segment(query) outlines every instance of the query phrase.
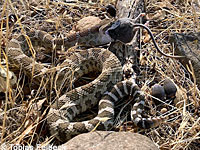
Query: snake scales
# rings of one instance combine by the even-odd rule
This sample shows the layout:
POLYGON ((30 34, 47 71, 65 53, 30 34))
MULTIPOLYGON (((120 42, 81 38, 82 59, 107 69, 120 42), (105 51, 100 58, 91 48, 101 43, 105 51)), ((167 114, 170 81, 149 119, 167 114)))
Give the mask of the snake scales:
MULTIPOLYGON (((57 71, 56 85, 62 87, 63 83, 66 82, 66 77, 71 75, 73 71, 74 76, 72 80, 74 81, 83 75, 96 70, 101 71, 101 74, 93 81, 87 84, 72 90, 59 97, 56 101, 50 108, 47 118, 47 123, 50 129, 51 134, 55 135, 60 141, 66 141, 78 134, 90 131, 95 128, 99 130, 110 130, 113 124, 114 114, 114 103, 125 96, 130 95, 136 100, 131 111, 131 117, 135 125, 136 125, 142 128, 150 128, 156 126, 163 121, 163 117, 149 118, 143 118, 142 115, 144 104, 144 95, 136 84, 129 81, 122 81, 122 67, 116 56, 108 50, 101 48, 91 48, 87 50, 81 50, 69 51, 66 55, 65 61, 61 64, 62 68, 58 66, 57 71), (71 122, 75 116, 91 108, 98 103, 100 99, 98 116, 89 121, 77 122, 71 122), (108 92, 104 94, 107 90, 108 92)), ((112 24, 101 22, 101 23, 89 29, 74 33, 64 38, 65 39, 54 38, 49 34, 43 31, 37 30, 32 30, 27 33, 27 36, 21 35, 17 38, 10 41, 8 45, 8 50, 7 52, 9 61, 15 63, 19 68, 21 67, 27 75, 33 77, 33 81, 39 84, 43 80, 48 81, 48 69, 42 64, 38 63, 32 58, 25 55, 25 51, 29 49, 30 45, 37 46, 42 46, 48 49, 59 49, 62 47, 69 48, 77 43, 80 44, 93 46, 105 44, 113 41, 108 31, 113 28, 112 24)))

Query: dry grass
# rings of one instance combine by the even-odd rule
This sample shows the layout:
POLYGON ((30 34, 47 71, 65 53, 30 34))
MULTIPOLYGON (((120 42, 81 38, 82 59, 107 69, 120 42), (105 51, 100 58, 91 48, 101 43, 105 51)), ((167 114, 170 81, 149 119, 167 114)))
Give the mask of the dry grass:
MULTIPOLYGON (((140 67, 141 71, 138 76, 142 89, 150 96, 151 86, 155 83, 161 83, 167 77, 171 78, 179 88, 179 93, 177 93, 177 101, 182 104, 165 104, 166 108, 171 111, 168 121, 157 128, 145 131, 138 131, 151 138, 162 150, 173 149, 190 149, 194 150, 200 148, 200 125, 199 114, 200 94, 196 84, 195 76, 191 65, 185 68, 176 60, 164 57, 157 54, 155 48, 151 42, 146 42, 143 47, 140 58, 141 65, 140 67)), ((24 28, 31 28, 40 29, 48 32, 55 36, 65 36, 71 30, 74 23, 85 16, 94 15, 103 18, 105 13, 100 9, 101 3, 91 3, 80 1, 74 1, 74 3, 66 3, 37 0, 32 2, 28 2, 20 0, 16 1, 5 0, 0 2, 1 25, 0 38, 1 48, 0 46, 1 55, 1 60, 7 58, 3 53, 9 40, 13 37, 20 33, 24 33, 24 28), (17 16, 17 21, 14 25, 8 26, 10 22, 7 17, 13 14, 17 16)), ((6 66, 16 73, 18 79, 16 87, 11 90, 8 85, 9 80, 7 78, 7 90, 0 97, 1 102, 0 117, 0 124, 1 144, 18 144, 33 145, 41 143, 46 144, 52 141, 52 137, 48 136, 43 120, 45 120, 45 114, 48 107, 43 106, 54 97, 48 94, 46 88, 38 87, 32 83, 25 76, 22 71, 14 70, 15 67, 7 63, 6 66)), ((195 32, 199 32, 199 20, 200 12, 194 2, 183 0, 171 1, 173 0, 163 1, 149 0, 147 3, 147 16, 150 21, 150 26, 160 47, 167 53, 172 53, 173 48, 168 41, 169 35, 175 32, 186 32, 190 31, 195 32)), ((51 63, 53 67, 56 61, 54 53, 46 55, 41 52, 38 55, 34 50, 31 54, 39 61, 44 61, 44 63, 51 63)), ((102 1, 104 5, 109 2, 102 1)), ((156 114, 155 109, 151 113, 156 114)), ((126 130, 133 130, 127 128, 126 126, 126 130)), ((150 107, 153 104, 149 103, 150 107)))

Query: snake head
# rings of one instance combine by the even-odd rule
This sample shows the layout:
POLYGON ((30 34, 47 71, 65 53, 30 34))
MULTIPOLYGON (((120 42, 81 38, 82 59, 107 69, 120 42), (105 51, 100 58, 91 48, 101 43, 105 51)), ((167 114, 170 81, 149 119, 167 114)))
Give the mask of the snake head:
POLYGON ((114 41, 120 41, 124 43, 129 43, 133 38, 134 34, 133 27, 131 21, 127 18, 121 18, 123 19, 119 19, 111 24, 109 28, 107 29, 105 33, 109 35, 114 41))

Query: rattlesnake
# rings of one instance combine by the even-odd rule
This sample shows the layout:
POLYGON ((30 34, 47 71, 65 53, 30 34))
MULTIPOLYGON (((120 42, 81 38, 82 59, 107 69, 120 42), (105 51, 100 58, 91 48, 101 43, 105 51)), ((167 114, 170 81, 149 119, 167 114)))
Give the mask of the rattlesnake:
MULTIPOLYGON (((62 67, 56 67, 54 71, 57 71, 56 82, 56 86, 60 88, 67 82, 65 77, 69 75, 74 74, 72 81, 74 81, 82 75, 95 70, 101 71, 101 73, 95 80, 90 83, 72 90, 59 97, 57 101, 51 106, 47 118, 47 123, 50 129, 51 134, 55 135, 59 140, 64 142, 71 138, 71 137, 81 133, 90 131, 96 127, 96 129, 102 129, 107 130, 112 127, 114 115, 114 102, 115 102, 127 95, 131 95, 135 99, 135 103, 132 108, 131 115, 134 124, 142 128, 150 128, 156 126, 165 119, 163 117, 151 118, 143 118, 142 115, 144 104, 144 94, 140 90, 136 84, 129 81, 122 81, 122 67, 116 56, 108 50, 101 48, 91 48, 87 50, 79 50, 69 51, 66 55, 64 63, 60 65, 62 67), (79 122, 71 122, 75 116, 83 112, 97 104, 100 98, 98 116, 89 121, 79 122), (102 95, 107 91, 109 91, 102 97, 102 95)), ((47 49, 53 49, 51 48, 59 49, 63 46, 68 48, 76 44, 93 45, 93 46, 105 44, 113 41, 108 31, 112 29, 116 28, 116 24, 112 25, 104 21, 92 28, 75 33, 63 39, 55 39, 49 34, 43 31, 37 30, 32 30, 27 33, 27 36, 21 35, 17 38, 10 41, 8 45, 8 50, 7 52, 9 61, 15 63, 17 66, 22 68, 27 75, 32 77, 34 74, 33 82, 41 83, 41 81, 48 82, 48 69, 42 64, 38 63, 32 58, 25 55, 25 51, 28 50, 31 44, 45 47, 47 49)))

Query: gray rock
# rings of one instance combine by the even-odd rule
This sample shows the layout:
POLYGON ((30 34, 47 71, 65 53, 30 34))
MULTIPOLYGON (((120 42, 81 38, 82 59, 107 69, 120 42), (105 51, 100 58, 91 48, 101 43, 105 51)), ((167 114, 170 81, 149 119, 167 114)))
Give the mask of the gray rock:
POLYGON ((170 41, 175 47, 175 53, 182 56, 186 56, 184 58, 180 58, 180 62, 185 66, 189 64, 189 59, 191 62, 193 67, 197 82, 197 86, 200 88, 200 52, 200 32, 196 33, 192 33, 192 32, 190 33, 175 33, 170 37, 170 41))
MULTIPOLYGON (((152 96, 157 98, 161 100, 164 100, 165 98, 165 92, 163 86, 159 85, 160 84, 156 84, 152 86, 151 93, 152 96)), ((152 98, 155 103, 156 104, 160 104, 160 101, 159 101, 154 98, 152 98)))
POLYGON ((79 135, 59 147, 60 149, 62 148, 66 150, 158 150, 157 146, 147 137, 146 136, 135 133, 127 132, 120 132, 102 131, 98 131, 96 132, 92 132, 79 135))
POLYGON ((177 90, 177 88, 175 84, 171 79, 167 78, 166 78, 163 85, 167 98, 171 98, 175 97, 177 90))

